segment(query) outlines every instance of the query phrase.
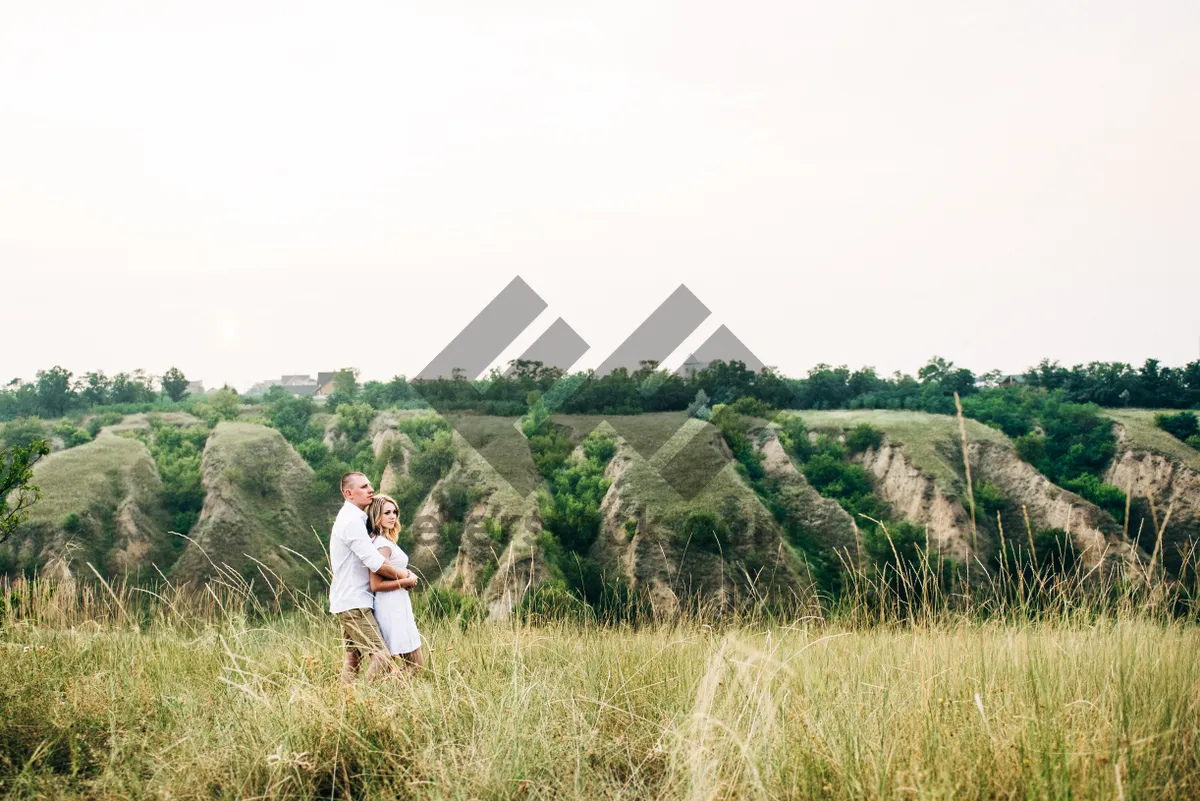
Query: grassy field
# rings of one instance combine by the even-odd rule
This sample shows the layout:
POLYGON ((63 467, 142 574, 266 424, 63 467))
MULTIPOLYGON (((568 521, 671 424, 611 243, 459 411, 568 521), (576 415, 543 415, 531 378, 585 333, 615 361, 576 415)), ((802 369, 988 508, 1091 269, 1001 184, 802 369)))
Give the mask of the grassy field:
MULTIPOLYGON (((916 467, 934 478, 943 491, 955 496, 965 491, 959 426, 956 417, 909 411, 869 410, 833 410, 827 411, 805 410, 797 413, 810 429, 820 432, 842 433, 861 423, 867 423, 883 431, 891 443, 900 445, 909 459, 916 467)), ((965 421, 968 440, 1004 444, 1009 442, 1008 438, 1000 431, 969 419, 965 421)))
POLYGON ((0 646, 0 791, 10 798, 615 798, 638 799, 1188 798, 1200 795, 1200 629, 1136 615, 1020 624, 945 622, 936 625, 856 627, 811 619, 770 625, 747 620, 709 626, 693 620, 632 630, 560 624, 455 625, 433 621, 417 606, 431 667, 417 676, 364 681, 346 692, 337 684, 338 650, 334 623, 315 603, 285 617, 252 618, 228 592, 138 601, 132 594, 21 583, 5 587, 0 646))
POLYGON ((1195 471, 1200 472, 1200 453, 1155 425, 1155 414, 1161 411, 1170 414, 1176 410, 1114 409, 1106 409, 1105 414, 1125 428, 1127 434, 1136 447, 1162 455, 1195 471))

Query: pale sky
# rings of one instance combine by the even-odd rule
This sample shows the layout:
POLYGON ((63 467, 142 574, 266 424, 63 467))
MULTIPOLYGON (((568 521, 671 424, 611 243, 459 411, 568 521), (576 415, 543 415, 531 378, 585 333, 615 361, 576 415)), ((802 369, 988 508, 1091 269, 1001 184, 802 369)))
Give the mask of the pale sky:
POLYGON ((678 284, 685 283, 714 313, 688 344, 695 346, 723 322, 766 362, 798 377, 818 361, 914 372, 934 352, 976 370, 1020 370, 1040 359, 1188 362, 1200 356, 1200 2, 688 2, 270 3, 0 2, 0 315, 5 333, 0 382, 60 363, 75 372, 179 368, 209 386, 357 365, 366 379, 415 374, 516 274, 548 301, 549 309, 503 357, 514 356, 560 315, 593 347, 575 367, 597 366, 678 284))

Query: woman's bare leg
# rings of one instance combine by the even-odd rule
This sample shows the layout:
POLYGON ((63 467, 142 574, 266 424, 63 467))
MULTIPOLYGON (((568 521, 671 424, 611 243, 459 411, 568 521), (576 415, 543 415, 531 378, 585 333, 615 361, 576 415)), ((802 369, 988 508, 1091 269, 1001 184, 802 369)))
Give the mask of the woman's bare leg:
POLYGON ((418 671, 424 666, 423 661, 423 656, 421 648, 418 648, 413 651, 399 656, 402 658, 414 672, 418 671))

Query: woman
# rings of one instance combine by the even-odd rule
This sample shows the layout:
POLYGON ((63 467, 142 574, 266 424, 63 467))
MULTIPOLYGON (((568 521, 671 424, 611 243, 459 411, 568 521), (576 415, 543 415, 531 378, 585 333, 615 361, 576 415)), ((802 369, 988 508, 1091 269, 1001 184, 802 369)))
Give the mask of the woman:
POLYGON ((401 527, 398 521, 398 504, 389 496, 380 494, 374 496, 368 511, 368 528, 372 538, 372 543, 381 553, 387 562, 403 574, 404 578, 397 580, 386 580, 373 571, 370 576, 370 590, 375 593, 374 613, 389 651, 397 660, 417 669, 423 666, 420 635, 416 625, 408 590, 416 585, 417 579, 407 568, 408 557, 396 542, 401 527))

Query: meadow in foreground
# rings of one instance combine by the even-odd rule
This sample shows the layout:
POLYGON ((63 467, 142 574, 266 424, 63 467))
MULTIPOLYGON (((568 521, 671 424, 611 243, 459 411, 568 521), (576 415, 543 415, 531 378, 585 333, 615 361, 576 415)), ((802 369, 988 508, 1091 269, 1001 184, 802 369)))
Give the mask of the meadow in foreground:
POLYGON ((1128 613, 1019 623, 946 621, 917 625, 864 625, 814 619, 767 623, 747 619, 713 626, 694 620, 632 628, 573 623, 424 623, 432 665, 416 678, 339 686, 337 628, 317 603, 262 620, 217 591, 193 599, 161 598, 131 610, 141 593, 18 582, 5 587, 0 648, 0 790, 6 797, 259 798, 1183 798, 1200 796, 1200 628, 1128 613))

